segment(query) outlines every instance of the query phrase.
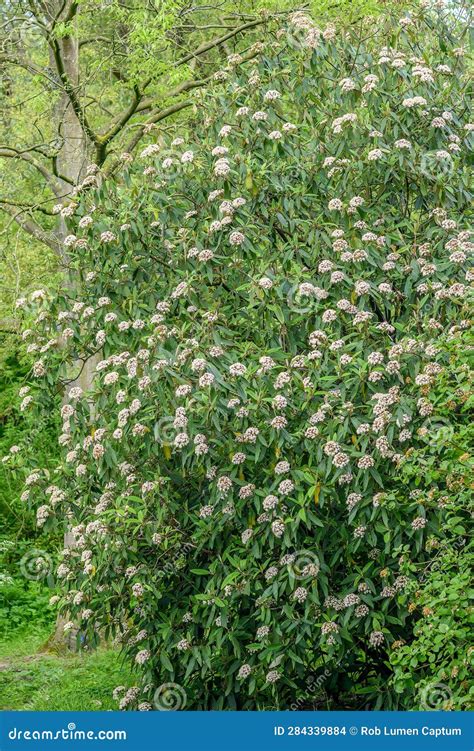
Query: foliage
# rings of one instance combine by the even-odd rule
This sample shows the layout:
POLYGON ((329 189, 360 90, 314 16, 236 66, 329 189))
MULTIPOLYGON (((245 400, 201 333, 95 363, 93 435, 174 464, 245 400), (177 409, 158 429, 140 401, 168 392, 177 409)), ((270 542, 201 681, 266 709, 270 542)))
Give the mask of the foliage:
MULTIPOLYGON (((0 236, 0 458, 6 456, 12 446, 20 444, 28 438, 33 442, 44 466, 56 461, 57 454, 56 429, 53 417, 37 426, 31 421, 25 420, 19 409, 21 400, 18 396, 19 389, 24 385, 32 363, 32 353, 27 353, 27 346, 21 341, 21 333, 16 315, 15 303, 18 296, 27 295, 42 284, 53 290, 58 283, 57 260, 49 249, 30 242, 25 243, 18 230, 11 226, 0 236)), ((34 534, 34 517, 24 504, 19 502, 23 477, 4 470, 9 463, 4 459, 0 467, 0 528, 11 536, 34 534)))
MULTIPOLYGON (((261 51, 252 71, 239 67, 206 96, 206 118, 197 115, 180 137, 149 144, 115 187, 107 183, 76 205, 66 246, 82 283, 55 296, 39 290, 21 303, 37 321, 29 339, 39 348, 29 389, 22 392, 22 409, 40 419, 57 407, 57 392, 75 380, 78 362, 101 356, 89 393, 73 385, 62 408, 61 460, 52 478, 33 455, 24 498, 36 507, 38 524, 47 532, 69 520, 77 546, 68 550, 56 574, 64 584, 60 607, 92 642, 119 634, 129 660, 141 671, 139 686, 128 689, 119 706, 148 709, 171 680, 181 686, 189 709, 284 709, 305 690, 308 673, 330 671, 326 690, 333 705, 348 691, 375 708, 394 708, 398 696, 387 692, 391 646, 409 640, 417 622, 405 595, 420 568, 428 565, 454 511, 435 487, 428 503, 419 493, 419 478, 405 469, 407 460, 426 448, 447 408, 432 395, 451 365, 443 340, 468 327, 469 193, 467 156, 473 138, 464 103, 465 67, 454 20, 428 8, 394 24, 383 15, 377 27, 319 31, 309 17, 299 13, 261 51)), ((458 413, 447 413, 455 432, 458 413)))
POLYGON ((45 584, 45 577, 40 577, 38 581, 29 581, 23 576, 19 567, 19 560, 32 549, 32 544, 52 545, 52 541, 34 541, 30 539, 23 542, 0 540, 0 710, 56 711, 63 710, 102 710, 113 709, 115 704, 112 698, 112 690, 118 683, 130 681, 130 675, 116 651, 110 649, 91 652, 83 650, 76 654, 62 650, 57 655, 44 651, 54 628, 54 612, 49 603, 51 591, 45 584))
POLYGON ((453 332, 442 345, 450 356, 450 365, 438 380, 431 396, 438 406, 438 424, 433 425, 427 445, 409 456, 403 466, 402 478, 406 483, 416 482, 419 499, 428 508, 440 503, 445 511, 444 540, 428 539, 426 545, 432 552, 431 560, 420 568, 415 566, 407 555, 407 568, 417 575, 407 596, 409 609, 417 616, 413 637, 406 644, 399 643, 389 659, 394 668, 392 684, 400 697, 401 709, 449 709, 460 710, 472 708, 472 686, 468 680, 472 656, 469 634, 472 617, 472 591, 470 587, 473 558, 471 527, 473 462, 471 455, 474 429, 470 417, 473 402, 472 373, 468 365, 472 358, 472 335, 470 331, 453 332))
MULTIPOLYGON (((53 611, 49 603, 51 592, 50 586, 52 582, 50 572, 40 569, 34 569, 34 561, 30 561, 31 557, 35 560, 39 558, 40 542, 31 538, 24 540, 2 538, 0 542, 0 639, 15 638, 15 634, 28 630, 41 628, 46 625, 52 626, 54 619, 53 611)), ((52 569, 52 560, 47 553, 41 551, 47 558, 47 566, 52 569)), ((52 539, 47 544, 52 547, 52 539)))
POLYGON ((473 708, 473 688, 470 679, 472 660, 472 649, 470 636, 472 617, 472 597, 471 576, 473 560, 472 544, 466 551, 463 546, 465 540, 461 538, 457 547, 444 549, 431 564, 415 596, 415 603, 420 616, 414 631, 414 638, 409 645, 400 645, 391 656, 391 663, 394 667, 393 686, 401 696, 401 708, 408 709, 468 710, 473 708))
POLYGON ((3 459, 0 469, 0 519, 3 533, 7 533, 12 537, 35 536, 34 516, 25 504, 19 500, 24 480, 20 457, 16 457, 14 471, 8 470, 14 453, 23 442, 28 442, 38 455, 38 459, 44 467, 52 466, 57 460, 57 435, 58 421, 55 414, 35 426, 34 421, 24 418, 19 409, 21 400, 18 396, 19 389, 23 386, 31 367, 31 358, 25 357, 24 353, 18 351, 16 342, 5 342, 3 352, 0 348, 0 356, 2 360, 2 372, 0 376, 0 455, 3 459))
POLYGON ((4 638, 7 633, 10 637, 14 631, 20 631, 28 628, 46 625, 52 626, 54 622, 52 611, 48 603, 51 593, 48 589, 38 583, 27 583, 18 579, 10 582, 0 584, 0 638, 4 638))
POLYGON ((54 232, 59 227, 53 211, 85 176, 85 170, 90 161, 112 168, 121 153, 134 150, 145 132, 159 122, 192 106, 194 89, 211 84, 213 76, 226 59, 241 46, 244 37, 246 53, 256 39, 255 30, 265 27, 273 4, 268 2, 265 13, 253 3, 220 1, 217 9, 213 5, 197 6, 182 0, 162 0, 158 3, 141 0, 131 5, 123 0, 78 0, 49 0, 45 3, 31 3, 26 9, 22 0, 0 0, 1 41, 0 46, 0 159, 2 166, 0 177, 0 212, 38 240, 57 251, 54 232))
POLYGON ((50 630, 54 623, 54 614, 48 602, 52 592, 47 584, 47 571, 37 573, 32 580, 25 578, 20 564, 31 559, 32 551, 52 551, 59 546, 56 534, 47 538, 37 533, 34 514, 20 498, 25 477, 20 456, 15 457, 15 468, 11 472, 10 465, 13 454, 24 442, 30 444, 44 467, 52 467, 57 461, 57 419, 54 415, 38 424, 22 415, 19 408, 21 400, 18 395, 19 389, 23 386, 31 368, 32 358, 22 341, 15 317, 15 301, 18 294, 28 294, 42 283, 53 289, 57 281, 55 273, 56 261, 49 249, 24 245, 15 230, 9 234, 9 242, 4 243, 0 260, 2 283, 0 303, 0 442, 0 526, 2 533, 0 540, 0 639, 14 640, 20 634, 24 642, 26 628, 29 634, 47 626, 50 630), (32 267, 35 271, 34 278, 31 273, 32 267))

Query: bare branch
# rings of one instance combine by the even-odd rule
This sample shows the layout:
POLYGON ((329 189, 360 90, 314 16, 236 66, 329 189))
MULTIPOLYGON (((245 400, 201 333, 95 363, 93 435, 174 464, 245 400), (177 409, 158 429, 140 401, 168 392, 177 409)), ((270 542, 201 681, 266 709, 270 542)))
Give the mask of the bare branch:
POLYGON ((47 69, 36 65, 31 61, 21 57, 2 53, 0 56, 0 63, 7 63, 22 68, 32 74, 32 75, 44 78, 50 83, 57 85, 57 82, 47 73, 47 69))
POLYGON ((247 30, 263 24, 266 20, 260 19, 243 24, 222 36, 201 44, 198 48, 183 57, 175 63, 176 67, 182 65, 212 49, 222 44, 229 39, 247 30))
MULTIPOLYGON (((166 99, 173 98, 197 88, 200 88, 206 85, 212 80, 213 74, 201 79, 190 79, 181 83, 173 89, 167 93, 166 99)), ((150 113, 149 117, 143 125, 144 127, 157 121, 152 118, 159 114, 159 120, 164 119, 161 115, 164 111, 172 114, 180 109, 174 110, 174 104, 166 108, 155 109, 150 113)), ((156 97, 148 97, 140 100, 133 114, 141 112, 154 106, 156 102, 156 97)), ((254 58, 258 54, 254 51, 250 51, 242 57, 242 63, 246 62, 254 58)), ((138 142, 134 137, 134 148, 138 142)), ((193 102, 189 102, 184 106, 189 106, 193 102)), ((126 151, 132 150, 127 147, 126 151)), ((168 113, 165 117, 169 117, 168 113)))
POLYGON ((111 41, 108 37, 100 35, 92 37, 83 39, 78 42, 80 48, 84 47, 84 46, 98 42, 103 42, 110 43, 111 41))
POLYGON ((30 204, 22 202, 9 200, 10 199, 0 198, 0 204, 3 204, 19 208, 19 209, 27 211, 36 211, 44 214, 50 216, 54 216, 53 210, 50 210, 39 204, 30 204))
POLYGON ((25 214, 24 210, 18 210, 18 208, 5 203, 0 198, 0 208, 12 217, 12 218, 20 227, 37 240, 45 244, 59 254, 61 247, 59 242, 54 236, 47 232, 31 219, 24 215, 25 214))
POLYGON ((49 171, 46 167, 39 162, 27 151, 23 151, 10 147, 0 147, 0 157, 16 159, 19 159, 26 162, 32 166, 44 177, 48 184, 57 197, 61 191, 61 187, 58 182, 53 173, 49 171))
POLYGON ((134 97, 128 108, 116 119, 115 123, 111 126, 107 132, 98 137, 100 146, 98 149, 98 164, 103 163, 106 155, 106 147, 115 136, 120 132, 136 111, 142 97, 142 94, 137 86, 134 86, 134 97))

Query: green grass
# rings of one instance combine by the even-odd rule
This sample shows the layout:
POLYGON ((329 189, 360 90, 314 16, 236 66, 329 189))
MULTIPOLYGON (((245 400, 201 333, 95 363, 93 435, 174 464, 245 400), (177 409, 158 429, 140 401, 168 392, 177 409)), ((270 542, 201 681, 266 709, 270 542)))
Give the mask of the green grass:
POLYGON ((38 629, 34 631, 17 632, 8 642, 0 641, 0 710, 21 710, 44 711, 76 710, 87 711, 117 709, 117 704, 112 698, 112 691, 118 685, 130 685, 132 678, 122 661, 117 651, 103 648, 91 653, 58 655, 38 652, 51 634, 51 629, 38 629))
POLYGON ((54 629, 54 621, 49 626, 38 624, 34 624, 29 627, 23 626, 23 628, 17 629, 12 633, 8 634, 0 632, 0 664, 6 662, 11 658, 18 658, 24 656, 35 654, 46 642, 54 629))

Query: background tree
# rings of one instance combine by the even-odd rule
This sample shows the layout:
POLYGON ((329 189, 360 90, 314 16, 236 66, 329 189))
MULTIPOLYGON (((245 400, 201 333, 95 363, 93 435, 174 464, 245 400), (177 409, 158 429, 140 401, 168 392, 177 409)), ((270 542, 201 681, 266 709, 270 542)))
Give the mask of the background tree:
POLYGON ((55 225, 46 218, 52 215, 52 203, 61 204, 86 174, 88 167, 92 162, 109 174, 114 170, 121 152, 133 152, 143 135, 157 124, 192 105, 191 92, 207 84, 246 35, 243 60, 253 57, 251 32, 266 23, 264 14, 246 12, 245 4, 220 3, 199 7, 177 0, 154 2, 140 0, 130 5, 119 0, 101 3, 94 0, 56 0, 43 2, 15 0, 1 6, 0 68, 2 76, 0 146, 0 159, 14 161, 14 168, 3 171, 0 196, 0 207, 37 240, 59 250, 57 239, 48 231, 55 225), (38 179, 31 182, 32 170, 38 179))

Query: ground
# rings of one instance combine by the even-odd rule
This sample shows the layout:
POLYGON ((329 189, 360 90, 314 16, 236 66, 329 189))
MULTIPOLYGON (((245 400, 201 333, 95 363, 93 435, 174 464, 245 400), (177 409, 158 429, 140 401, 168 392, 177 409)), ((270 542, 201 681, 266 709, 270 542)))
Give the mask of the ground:
POLYGON ((90 654, 58 654, 42 651, 50 633, 46 630, 36 630, 32 632, 21 632, 11 641, 0 641, 0 710, 64 711, 71 710, 91 711, 98 710, 117 710, 117 704, 112 697, 112 690, 119 685, 130 685, 131 678, 117 651, 110 649, 101 649, 90 654))

